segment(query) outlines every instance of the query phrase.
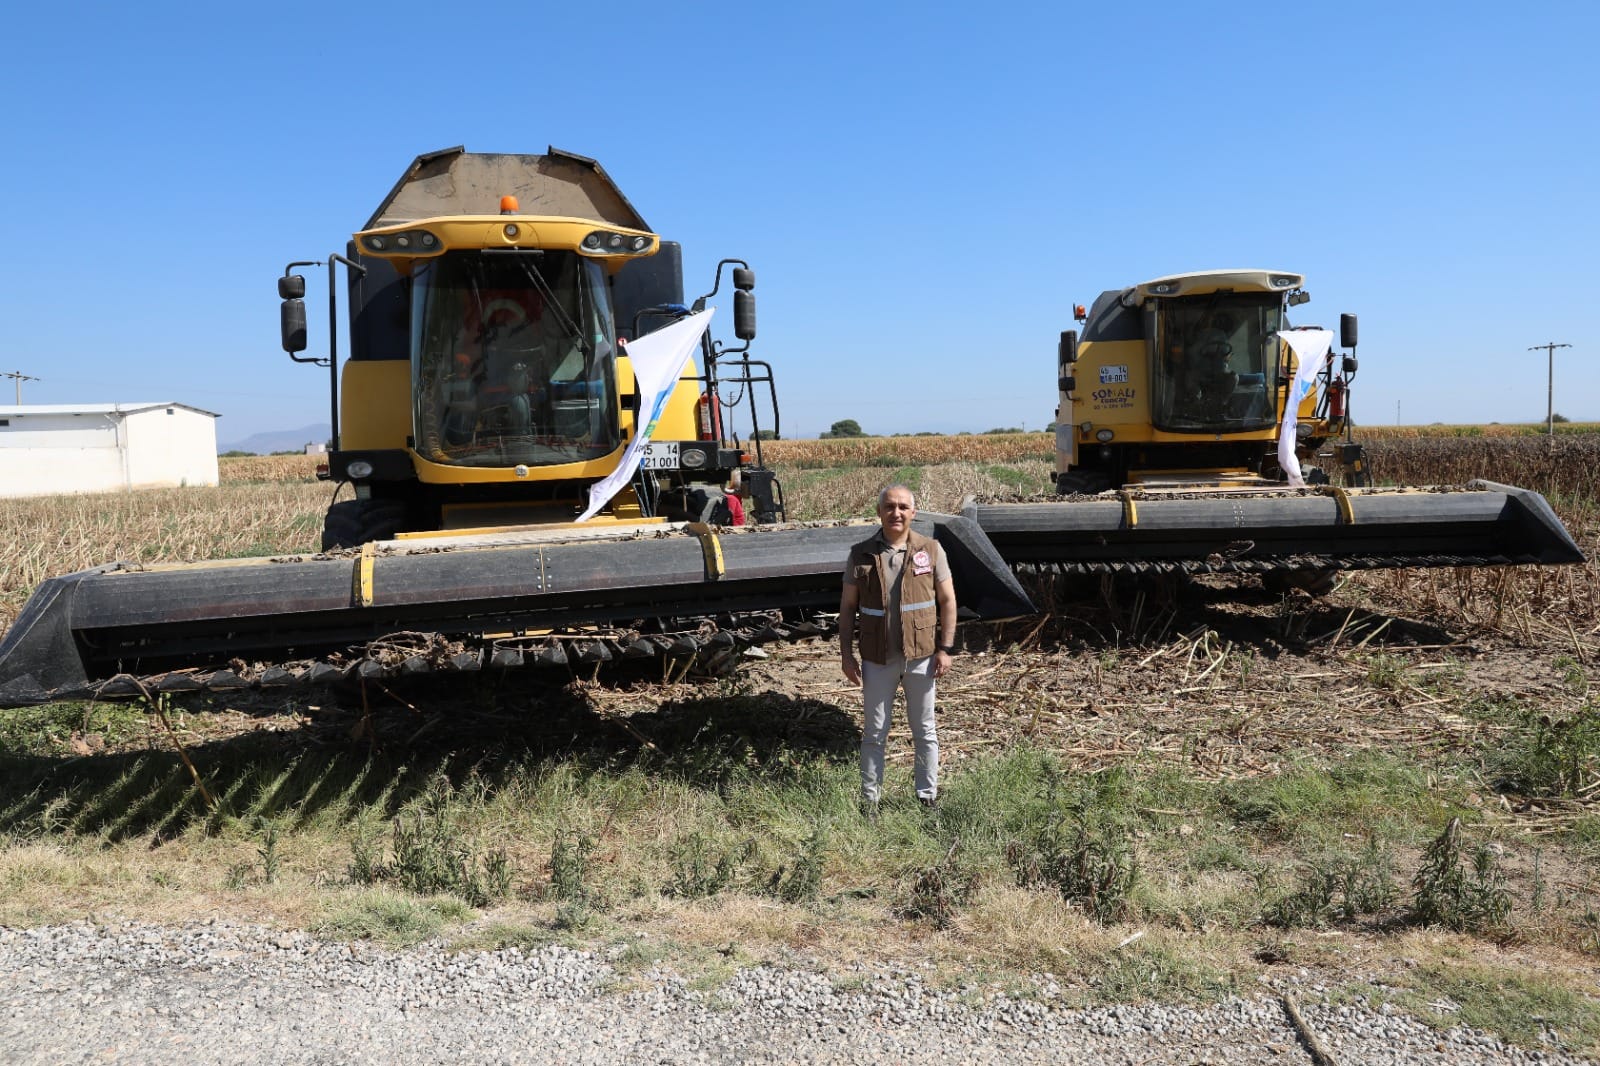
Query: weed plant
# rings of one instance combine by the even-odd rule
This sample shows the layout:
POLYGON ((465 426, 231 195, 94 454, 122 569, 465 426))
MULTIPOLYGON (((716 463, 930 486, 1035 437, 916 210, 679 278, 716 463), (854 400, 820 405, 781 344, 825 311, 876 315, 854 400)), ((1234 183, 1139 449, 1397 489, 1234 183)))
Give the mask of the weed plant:
POLYGON ((1575 714, 1563 719, 1554 719, 1542 711, 1523 710, 1505 738, 1490 751, 1490 773, 1503 789, 1525 796, 1543 798, 1572 798, 1590 794, 1600 785, 1600 709, 1587 704, 1575 714))
POLYGON ((1263 913, 1264 922, 1281 928, 1322 927, 1337 922, 1346 922, 1383 913, 1394 903, 1397 894, 1393 857, 1375 837, 1370 837, 1360 853, 1336 853, 1304 866, 1298 887, 1270 903, 1263 913))
POLYGON ((1491 934, 1503 929, 1510 914, 1512 901, 1492 852, 1482 844, 1473 851, 1469 867, 1465 860, 1460 818, 1451 818, 1443 831, 1428 847, 1413 881, 1415 892, 1408 915, 1410 921, 1422 925, 1439 926, 1456 931, 1491 934))
POLYGON ((514 869, 504 848, 483 848, 470 834, 464 822, 483 806, 487 795, 481 778, 471 777, 468 787, 459 793, 444 773, 434 775, 420 796, 393 821, 392 857, 386 863, 375 857, 368 842, 359 837, 353 847, 352 878, 363 884, 388 880, 419 896, 446 893, 458 896, 472 906, 485 906, 509 895, 514 869))

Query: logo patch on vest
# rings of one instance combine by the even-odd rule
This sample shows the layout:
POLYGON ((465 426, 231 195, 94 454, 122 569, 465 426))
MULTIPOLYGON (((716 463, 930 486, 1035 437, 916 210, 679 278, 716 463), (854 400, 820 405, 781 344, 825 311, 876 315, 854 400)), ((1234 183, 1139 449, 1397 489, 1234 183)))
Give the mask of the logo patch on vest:
POLYGON ((914 555, 912 560, 914 568, 914 574, 920 575, 930 573, 932 569, 930 554, 925 550, 919 550, 914 555))

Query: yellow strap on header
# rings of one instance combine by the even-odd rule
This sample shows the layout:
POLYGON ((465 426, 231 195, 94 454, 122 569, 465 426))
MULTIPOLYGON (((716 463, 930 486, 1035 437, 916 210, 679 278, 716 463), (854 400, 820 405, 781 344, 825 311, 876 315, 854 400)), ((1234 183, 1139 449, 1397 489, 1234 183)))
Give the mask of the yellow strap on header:
POLYGON ((373 588, 373 577, 376 554, 376 543, 370 541, 363 544, 360 557, 357 562, 354 573, 353 599, 358 607, 371 607, 374 601, 373 588))
POLYGON ((1137 527, 1138 517, 1134 494, 1129 490, 1125 488, 1117 492, 1123 503, 1123 514, 1125 527, 1132 530, 1137 527))
POLYGON ((1322 485, 1317 487, 1318 493, 1322 495, 1332 496, 1335 500, 1340 520, 1343 524, 1356 524, 1350 495, 1344 487, 1332 485, 1322 485))
POLYGON ((709 524, 701 522, 689 523, 688 528, 699 540, 704 557, 706 581, 714 581, 720 579, 726 572, 720 541, 715 531, 709 524))

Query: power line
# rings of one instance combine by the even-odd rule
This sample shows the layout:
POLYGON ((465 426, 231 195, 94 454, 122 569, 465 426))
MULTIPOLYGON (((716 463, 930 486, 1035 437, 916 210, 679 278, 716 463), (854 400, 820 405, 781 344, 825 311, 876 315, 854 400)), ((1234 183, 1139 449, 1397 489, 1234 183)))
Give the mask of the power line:
POLYGON ((16 397, 15 401, 17 406, 22 406, 21 386, 23 381, 37 381, 42 380, 36 377, 23 374, 19 371, 11 372, 0 372, 0 377, 8 377, 14 379, 15 383, 16 397))
POLYGON ((1553 412, 1553 356, 1555 348, 1571 348, 1572 344, 1550 342, 1544 345, 1531 346, 1526 350, 1547 350, 1548 356, 1547 413, 1547 434, 1553 437, 1554 429, 1553 412))

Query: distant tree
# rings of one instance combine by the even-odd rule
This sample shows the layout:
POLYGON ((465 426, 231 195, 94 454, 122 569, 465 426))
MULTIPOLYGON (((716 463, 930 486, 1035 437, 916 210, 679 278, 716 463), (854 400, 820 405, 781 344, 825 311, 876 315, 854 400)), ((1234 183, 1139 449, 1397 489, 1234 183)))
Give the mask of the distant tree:
POLYGON ((234 449, 220 453, 219 458, 232 458, 253 457, 256 453, 242 450, 234 449))
POLYGON ((823 439, 841 438, 855 438, 868 436, 855 419, 843 419, 833 423, 829 430, 820 435, 823 439))
POLYGON ((753 440, 771 441, 779 439, 779 435, 774 430, 766 429, 752 431, 751 438, 753 440))
POLYGON ((1567 423, 1571 420, 1557 411, 1550 416, 1550 421, 1554 423, 1567 423))
POLYGON ((985 435, 1012 434, 1023 433, 1022 429, 1018 427, 1004 427, 1000 428, 992 428, 985 431, 985 435))
POLYGON ((1057 423, 1054 421, 1050 421, 1045 427, 1043 432, 1050 434, 1054 434, 1057 429, 1057 423))

